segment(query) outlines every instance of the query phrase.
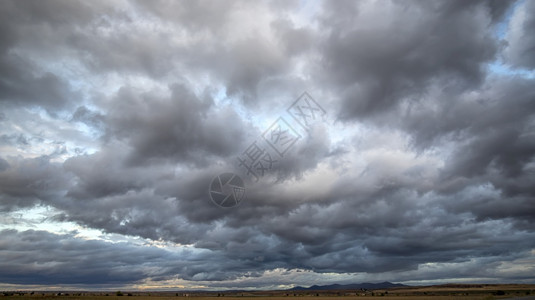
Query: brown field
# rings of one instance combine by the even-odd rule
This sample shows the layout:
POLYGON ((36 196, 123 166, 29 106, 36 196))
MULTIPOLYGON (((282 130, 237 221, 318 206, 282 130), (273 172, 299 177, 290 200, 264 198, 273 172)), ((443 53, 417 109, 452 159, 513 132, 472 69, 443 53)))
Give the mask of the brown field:
POLYGON ((422 300, 427 299, 503 299, 521 297, 529 297, 526 299, 535 299, 535 285, 510 284, 504 285, 491 285, 487 284, 471 285, 450 284, 436 286, 414 287, 407 287, 368 291, 357 290, 331 291, 270 291, 240 292, 185 292, 181 291, 165 292, 157 292, 123 291, 121 296, 117 296, 117 292, 82 292, 78 291, 66 292, 38 292, 18 291, 0 292, 0 299, 14 299, 23 300, 50 299, 73 300, 77 299, 86 300, 92 299, 99 300, 205 300, 241 300, 264 298, 272 300, 287 300, 299 298, 304 298, 312 300, 332 300, 336 298, 350 299, 396 299, 401 300, 418 299, 422 300))
MULTIPOLYGON (((418 296, 347 296, 343 297, 333 296, 318 297, 312 296, 308 296, 305 298, 310 298, 318 300, 332 300, 333 298, 356 299, 394 299, 403 300, 422 299, 420 300, 429 299, 445 300, 452 299, 503 299, 512 297, 510 296, 479 296, 475 295, 467 296, 463 295, 457 296, 452 295, 450 296, 418 296)), ((45 299, 84 299, 107 300, 121 300, 121 297, 111 296, 92 296, 88 295, 89 296, 12 296, 2 297, 6 299, 34 299, 38 298, 45 299)), ((187 298, 185 297, 156 296, 150 295, 152 296, 133 296, 128 299, 135 300, 153 300, 155 299, 168 300, 180 298, 187 298)), ((243 296, 245 297, 225 297, 225 299, 232 300, 241 300, 258 299, 258 297, 243 296)), ((215 297, 205 297, 201 296, 195 298, 201 300, 213 300, 215 297)), ((273 296, 268 299, 279 300, 287 299, 287 297, 273 296)))

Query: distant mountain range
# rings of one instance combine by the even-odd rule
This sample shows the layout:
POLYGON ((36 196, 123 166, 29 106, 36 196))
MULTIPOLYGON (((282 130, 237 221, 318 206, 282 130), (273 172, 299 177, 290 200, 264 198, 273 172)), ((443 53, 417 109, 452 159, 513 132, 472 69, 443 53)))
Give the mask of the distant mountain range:
POLYGON ((351 290, 368 289, 366 290, 383 289, 397 287, 404 287, 408 285, 399 284, 388 282, 382 282, 380 283, 360 283, 340 285, 341 284, 323 285, 314 285, 310 287, 305 287, 297 286, 288 290, 294 291, 305 290, 351 290))

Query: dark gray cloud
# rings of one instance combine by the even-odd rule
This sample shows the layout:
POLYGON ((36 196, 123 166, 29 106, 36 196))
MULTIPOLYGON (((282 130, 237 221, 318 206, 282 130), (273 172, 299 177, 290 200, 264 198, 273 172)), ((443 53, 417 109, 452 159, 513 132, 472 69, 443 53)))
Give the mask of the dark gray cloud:
POLYGON ((433 1, 408 5, 401 2, 390 2, 380 8, 365 2, 349 2, 332 4, 327 3, 324 13, 319 17, 325 31, 323 64, 328 73, 321 74, 324 80, 332 81, 342 102, 340 113, 341 118, 366 118, 390 109, 395 109, 400 101, 406 99, 417 99, 426 93, 430 84, 438 82, 442 85, 451 87, 456 90, 476 86, 480 84, 485 74, 485 63, 493 59, 497 52, 497 42, 493 38, 492 25, 496 10, 485 2, 443 1, 433 1))
POLYGON ((177 253, 154 246, 135 245, 124 243, 107 243, 102 241, 77 239, 75 233, 63 234, 54 234, 44 231, 37 231, 31 230, 20 232, 13 230, 2 230, 0 254, 2 258, 0 280, 5 283, 22 284, 66 284, 71 285, 75 284, 91 286, 97 284, 106 286, 121 285, 128 283, 140 282, 150 277, 165 277, 170 275, 169 271, 173 272, 182 271, 186 274, 196 275, 196 271, 186 271, 191 263, 187 260, 204 259, 211 260, 205 255, 197 255, 187 251, 177 253))
POLYGON ((33 159, 11 158, 1 160, 0 177, 0 196, 2 201, 0 203, 0 210, 11 210, 16 208, 32 206, 46 200, 52 200, 61 197, 63 191, 70 184, 68 176, 63 173, 61 164, 51 162, 49 156, 42 156, 33 159))
POLYGON ((14 230, 3 230, 1 235, 2 243, 1 251, 2 261, 2 271, 0 277, 2 282, 20 284, 81 284, 102 284, 130 282, 143 279, 147 272, 142 263, 138 264, 136 272, 132 266, 142 258, 144 262, 149 257, 161 259, 163 250, 131 249, 122 245, 111 246, 97 241, 85 241, 76 239, 71 235, 56 235, 43 231, 32 231, 18 232, 14 230), (129 270, 124 270, 123 265, 130 265, 129 270))
POLYGON ((79 106, 73 114, 71 120, 73 121, 80 122, 88 126, 96 129, 104 132, 105 127, 104 122, 104 116, 97 112, 93 111, 89 109, 85 106, 79 106))
POLYGON ((0 236, 0 284, 44 284, 88 286, 92 288, 152 284, 159 286, 202 284, 209 287, 275 287, 282 284, 363 281, 445 281, 462 278, 533 282, 534 216, 534 77, 525 73, 533 60, 529 36, 531 1, 436 1, 384 2, 379 6, 372 1, 300 2, 265 1, 137 2, 97 2, 91 5, 72 1, 26 2, 8 1, 1 7, 0 46, 0 127, 0 219, 3 230, 0 236), (279 116, 287 119, 302 137, 284 156, 277 156, 271 170, 256 182, 236 160, 254 141, 269 149, 261 135, 279 116), (211 203, 207 192, 212 178, 228 171, 240 174, 246 181, 246 198, 237 208, 223 209, 211 203), (325 119, 304 131, 285 110, 306 89, 327 112, 325 119), (50 233, 50 225, 102 232, 91 241, 76 233, 50 233), (53 210, 43 221, 35 222, 35 209, 53 210), (503 59, 504 72, 489 67, 503 59), (11 222, 16 213, 26 222, 11 222), (113 237, 128 241, 112 244, 113 237), (19 227, 30 223, 36 230, 19 227))
POLYGON ((68 103, 68 99, 74 96, 72 92, 68 89, 68 85, 54 74, 49 72, 38 75, 27 73, 29 69, 34 69, 27 63, 15 55, 4 55, 0 59, 0 70, 2 79, 0 88, 1 100, 7 102, 15 102, 16 104, 25 103, 29 105, 36 105, 44 107, 48 109, 57 109, 61 108, 68 103))
POLYGON ((133 149, 129 159, 133 164, 144 164, 156 159, 169 158, 175 161, 201 164, 205 164, 209 161, 211 156, 225 157, 234 152, 242 146, 242 139, 245 133, 244 129, 245 125, 234 110, 230 107, 222 107, 215 112, 213 99, 208 93, 199 98, 184 86, 176 84, 170 87, 171 93, 170 97, 162 98, 151 95, 139 95, 131 90, 124 88, 119 91, 111 106, 106 117, 109 130, 107 139, 114 139, 125 140, 133 149))
POLYGON ((515 11, 510 23, 506 38, 508 45, 506 51, 505 50, 506 57, 511 64, 517 67, 533 70, 535 67, 535 62, 533 53, 535 50, 535 40, 530 32, 535 28, 535 18, 533 13, 535 10, 535 4, 531 1, 526 1, 519 5, 523 9, 515 11))
POLYGON ((216 1, 180 2, 157 1, 154 6, 142 1, 134 1, 134 3, 157 17, 167 21, 177 23, 189 29, 201 31, 205 30, 209 32, 222 30, 228 20, 232 11, 241 7, 249 5, 246 1, 237 1, 233 0, 226 3, 220 3, 216 1))
POLYGON ((75 89, 64 79, 53 71, 45 70, 28 56, 26 52, 19 50, 41 51, 44 56, 55 51, 62 52, 60 44, 64 41, 62 35, 56 33, 63 32, 72 25, 87 22, 92 19, 91 14, 86 14, 86 10, 90 10, 89 6, 79 5, 65 1, 54 1, 45 6, 41 5, 36 1, 28 1, 24 3, 19 3, 15 1, 5 1, 0 9, 1 21, 0 40, 2 40, 0 48, 0 101, 18 105, 23 104, 41 106, 50 112, 54 112, 71 104, 71 99, 79 97, 75 89))
MULTIPOLYGON (((409 110, 404 114, 400 120, 412 135, 414 146, 420 148, 425 148, 440 144, 454 143, 456 148, 448 159, 443 174, 445 180, 451 180, 457 178, 480 178, 484 181, 490 180, 506 192, 510 190, 503 185, 512 178, 520 179, 525 176, 530 176, 531 170, 525 166, 533 159, 534 149, 531 139, 533 122, 531 111, 533 110, 533 80, 518 79, 491 78, 475 95, 474 90, 461 94, 455 99, 450 100, 445 92, 433 96, 436 100, 429 101, 441 109, 437 110, 428 105, 411 105, 409 110), (505 180, 501 184, 498 178, 505 180)), ((530 191, 528 187, 524 192, 530 191)))

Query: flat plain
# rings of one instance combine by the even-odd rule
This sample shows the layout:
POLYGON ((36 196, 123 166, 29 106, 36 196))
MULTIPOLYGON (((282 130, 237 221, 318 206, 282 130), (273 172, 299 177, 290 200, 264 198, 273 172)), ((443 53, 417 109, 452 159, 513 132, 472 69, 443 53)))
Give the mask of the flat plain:
POLYGON ((519 284, 448 284, 444 285, 408 287, 373 290, 329 290, 313 291, 309 290, 289 291, 230 291, 208 292, 173 291, 101 291, 97 292, 79 291, 0 291, 0 299, 34 300, 38 299, 87 300, 185 300, 245 300, 262 298, 272 300, 295 300, 299 299, 316 300, 330 300, 341 298, 349 300, 354 299, 394 299, 403 300, 418 299, 422 300, 427 299, 445 300, 450 299, 472 299, 476 300, 505 299, 535 299, 535 285, 519 284))

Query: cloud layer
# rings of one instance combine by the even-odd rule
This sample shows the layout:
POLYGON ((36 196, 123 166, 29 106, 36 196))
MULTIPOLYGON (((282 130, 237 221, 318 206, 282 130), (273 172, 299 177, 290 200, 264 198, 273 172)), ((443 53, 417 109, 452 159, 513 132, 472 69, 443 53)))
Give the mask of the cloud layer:
POLYGON ((331 2, 273 1, 94 2, 58 1, 4 1, 0 9, 0 221, 0 284, 105 287, 275 288, 293 284, 387 280, 404 282, 445 281, 534 282, 535 220, 535 98, 532 1, 418 1, 408 2, 336 1, 331 2), (301 138, 283 155, 273 160, 271 167, 257 183, 237 161, 255 141, 262 145, 262 134, 281 116, 301 138), (210 201, 208 190, 211 179, 224 172, 236 172, 246 180, 246 197, 239 207, 222 209, 210 201), (291 118, 287 109, 306 90, 328 114, 305 130, 291 118), (90 238, 69 230, 51 230, 47 223, 101 232, 90 238), (37 223, 31 212, 37 208, 50 209, 48 215, 37 223))

